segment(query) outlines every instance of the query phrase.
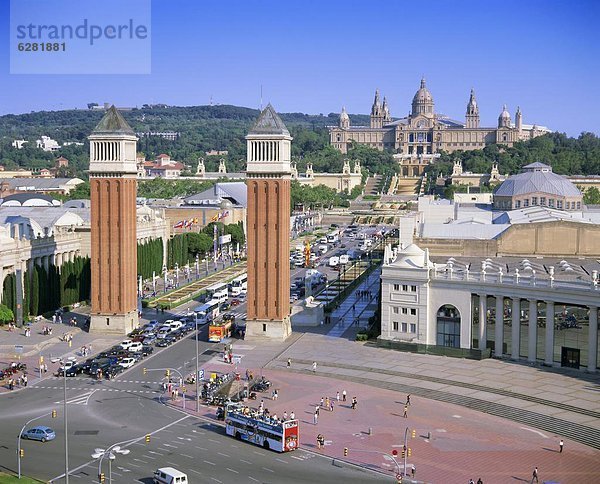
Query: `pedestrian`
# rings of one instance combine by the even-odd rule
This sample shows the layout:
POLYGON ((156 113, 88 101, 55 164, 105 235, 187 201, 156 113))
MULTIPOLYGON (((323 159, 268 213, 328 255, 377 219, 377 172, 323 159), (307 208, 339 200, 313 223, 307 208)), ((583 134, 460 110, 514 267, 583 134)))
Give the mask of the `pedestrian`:
POLYGON ((294 420, 295 418, 295 414, 293 410, 290 414, 290 420, 294 420))
POLYGON ((483 484, 483 482, 481 478, 478 478, 477 484, 483 484))
POLYGON ((342 401, 345 402, 346 402, 347 393, 346 390, 343 390, 342 395, 342 401))
POLYGON ((538 473, 538 469, 537 466, 536 466, 533 471, 532 476, 532 480, 531 482, 533 483, 534 479, 536 483, 539 483, 538 473))
POLYGON ((166 382, 163 382, 162 385, 162 390, 164 394, 167 390, 167 386, 166 382))
POLYGON ((338 390, 336 394, 336 399, 339 404, 340 401, 340 393, 338 390))
POLYGON ((316 425, 317 425, 318 421, 318 414, 316 411, 313 416, 313 424, 316 425))
POLYGON ((332 413, 334 410, 334 401, 332 398, 330 402, 330 406, 329 408, 332 413))
POLYGON ((410 400, 411 394, 407 394, 406 401, 405 405, 409 406, 411 405, 411 401, 410 400))
POLYGON ((56 314, 53 314, 52 317, 52 323, 55 324, 56 324, 56 319, 57 321, 56 314))
POLYGON ((317 405, 315 407, 315 412, 318 416, 319 415, 320 407, 321 406, 317 405))
POLYGON ((320 407, 323 407, 324 405, 324 397, 321 397, 320 402, 320 407))
POLYGON ((412 464, 411 467, 411 475, 413 479, 414 479, 416 472, 416 468, 414 464, 412 464))
POLYGON ((313 361, 312 366, 312 370, 314 374, 316 371, 317 365, 316 361, 313 361))
POLYGON ((351 407, 354 411, 355 410, 357 405, 357 398, 355 397, 352 398, 351 407))
POLYGON ((403 417, 406 418, 407 418, 408 408, 408 406, 406 405, 404 406, 404 410, 403 417))
POLYGON ((22 379, 23 383, 23 386, 26 387, 27 387, 28 380, 27 375, 23 375, 22 379))
POLYGON ((469 484, 475 484, 474 480, 473 479, 469 479, 469 484))
POLYGON ((264 409, 264 400, 261 399, 259 407, 259 411, 261 411, 261 413, 264 409))
POLYGON ((563 449, 564 443, 562 439, 560 439, 559 444, 559 453, 562 453, 563 451, 563 449))
POLYGON ((286 421, 287 421, 288 416, 287 411, 284 410, 283 415, 283 420, 286 421))
POLYGON ((287 361, 287 368, 290 368, 291 366, 291 358, 288 358, 287 361))
POLYGON ((325 402, 325 408, 328 409, 330 408, 330 398, 328 397, 326 397, 325 402))
POLYGON ((245 374, 246 380, 247 380, 251 379, 249 377, 250 373, 249 375, 249 371, 250 370, 246 369, 245 374))
POLYGON ((322 449, 321 448, 322 443, 321 442, 323 437, 322 434, 318 434, 316 439, 317 441, 317 445, 318 449, 322 449))
POLYGON ((182 387, 183 385, 183 381, 182 377, 179 377, 179 387, 182 387))

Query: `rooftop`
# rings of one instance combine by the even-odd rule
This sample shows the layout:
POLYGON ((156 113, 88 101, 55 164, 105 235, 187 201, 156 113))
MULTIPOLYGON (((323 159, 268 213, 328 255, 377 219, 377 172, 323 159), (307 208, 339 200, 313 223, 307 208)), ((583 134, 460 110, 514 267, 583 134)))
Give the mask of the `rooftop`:
POLYGON ((290 136, 290 133, 285 125, 270 103, 266 107, 260 114, 257 120, 249 131, 248 135, 266 135, 270 134, 290 136))

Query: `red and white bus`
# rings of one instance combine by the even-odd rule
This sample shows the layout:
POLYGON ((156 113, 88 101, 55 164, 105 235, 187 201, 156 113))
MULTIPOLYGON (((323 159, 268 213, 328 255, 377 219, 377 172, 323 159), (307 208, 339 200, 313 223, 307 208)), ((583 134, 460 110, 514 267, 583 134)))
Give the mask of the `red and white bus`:
POLYGON ((229 407, 225 415, 226 431, 227 434, 234 437, 239 440, 244 440, 274 451, 281 452, 286 452, 296 450, 299 444, 299 420, 297 419, 274 423, 270 418, 251 415, 256 412, 251 409, 229 407))

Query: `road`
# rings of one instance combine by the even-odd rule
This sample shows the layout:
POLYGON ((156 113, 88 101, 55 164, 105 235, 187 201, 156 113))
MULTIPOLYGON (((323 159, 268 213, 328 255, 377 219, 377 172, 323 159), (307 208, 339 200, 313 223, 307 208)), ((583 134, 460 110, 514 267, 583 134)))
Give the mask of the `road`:
MULTIPOLYGON (((345 482, 370 482, 384 479, 380 475, 351 467, 342 467, 328 459, 304 450, 283 454, 265 451, 250 444, 240 443, 225 434, 221 426, 187 415, 162 403, 161 381, 163 370, 143 374, 143 369, 175 368, 186 374, 195 368, 195 336, 188 336, 175 344, 156 353, 111 381, 98 381, 85 376, 67 379, 67 391, 69 426, 69 467, 76 482, 91 482, 96 479, 98 462, 90 457, 95 448, 105 448, 113 443, 135 439, 142 440, 129 446, 131 453, 126 456, 119 455, 113 465, 113 482, 149 482, 154 469, 165 466, 172 466, 187 473, 191 482, 312 482, 341 479, 345 482), (143 437, 151 433, 151 442, 147 445, 143 437)), ((54 409, 59 412, 56 421, 49 416, 35 423, 53 427, 57 433, 56 440, 46 443, 22 441, 25 456, 22 460, 22 474, 45 480, 64 481, 63 389, 63 378, 50 377, 25 390, 0 397, 0 461, 7 470, 16 471, 16 437, 22 425, 29 419, 54 409)), ((200 365, 214 357, 215 345, 206 342, 206 326, 200 334, 200 365)), ((104 472, 108 478, 108 465, 105 461, 104 472)))

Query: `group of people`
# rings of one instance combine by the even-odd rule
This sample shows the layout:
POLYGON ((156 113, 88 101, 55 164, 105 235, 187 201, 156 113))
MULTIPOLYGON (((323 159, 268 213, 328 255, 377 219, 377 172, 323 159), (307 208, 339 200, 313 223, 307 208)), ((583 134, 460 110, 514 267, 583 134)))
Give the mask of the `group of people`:
POLYGON ((253 419, 266 423, 270 425, 281 425, 284 421, 291 420, 295 419, 295 413, 292 411, 289 415, 284 411, 283 418, 279 418, 276 414, 271 415, 268 409, 264 407, 264 401, 261 400, 258 410, 247 406, 242 407, 237 411, 244 415, 253 419))
POLYGON ((73 335, 69 333, 65 333, 61 336, 61 340, 65 342, 71 342, 73 338, 73 335))
POLYGON ((55 324, 62 324, 62 317, 61 313, 56 314, 52 315, 52 323, 55 324))
POLYGON ((43 335, 48 336, 52 336, 53 330, 50 326, 44 326, 42 329, 42 331, 43 335))
POLYGON ((83 347, 82 345, 80 352, 82 357, 87 357, 91 352, 91 345, 88 346, 84 345, 83 347))
POLYGON ((28 327, 26 327, 24 332, 24 336, 28 338, 29 337, 31 336, 31 329, 28 327))
POLYGON ((28 382, 28 378, 26 374, 23 374, 23 375, 17 378, 10 378, 7 383, 8 387, 8 388, 11 392, 15 387, 17 385, 24 386, 22 387, 27 387, 28 382))

